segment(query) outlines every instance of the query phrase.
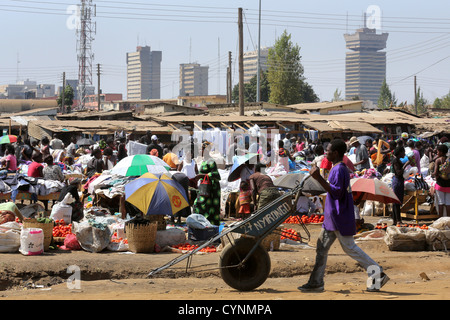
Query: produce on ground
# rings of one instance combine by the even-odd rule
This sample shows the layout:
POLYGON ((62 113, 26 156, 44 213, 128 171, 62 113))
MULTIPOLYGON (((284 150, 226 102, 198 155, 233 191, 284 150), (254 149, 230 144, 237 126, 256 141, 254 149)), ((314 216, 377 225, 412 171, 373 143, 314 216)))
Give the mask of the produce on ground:
MULTIPOLYGON (((171 247, 184 251, 191 251, 196 249, 200 246, 194 244, 186 243, 181 243, 183 244, 174 245, 171 247)), ((201 249, 200 252, 215 252, 217 251, 215 246, 211 245, 213 246, 208 246, 204 248, 201 249)))
POLYGON ((288 217, 284 222, 284 223, 299 224, 299 220, 301 220, 304 224, 317 223, 322 223, 324 219, 324 216, 319 214, 312 214, 311 216, 303 215, 304 216, 299 216, 297 215, 288 217))
POLYGON ((63 218, 58 220, 55 220, 55 225, 53 228, 53 237, 66 237, 67 235, 72 233, 72 224, 66 224, 63 218))

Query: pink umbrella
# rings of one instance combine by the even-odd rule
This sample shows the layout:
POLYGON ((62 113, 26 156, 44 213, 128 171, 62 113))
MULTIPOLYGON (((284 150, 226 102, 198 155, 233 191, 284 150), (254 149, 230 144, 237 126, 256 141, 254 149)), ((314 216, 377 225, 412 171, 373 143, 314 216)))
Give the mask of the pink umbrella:
POLYGON ((361 200, 369 200, 376 201, 387 204, 388 203, 401 203, 400 201, 388 184, 378 179, 361 178, 351 179, 350 182, 352 193, 363 193, 361 200))

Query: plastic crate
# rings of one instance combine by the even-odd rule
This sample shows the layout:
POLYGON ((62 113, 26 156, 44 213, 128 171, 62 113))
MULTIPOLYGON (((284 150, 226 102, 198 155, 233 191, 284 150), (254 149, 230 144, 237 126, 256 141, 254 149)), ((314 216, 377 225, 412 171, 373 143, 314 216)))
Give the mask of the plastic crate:
POLYGON ((213 237, 219 234, 219 226, 214 226, 210 228, 200 229, 196 229, 189 227, 188 230, 188 239, 194 241, 201 241, 208 240, 213 237))

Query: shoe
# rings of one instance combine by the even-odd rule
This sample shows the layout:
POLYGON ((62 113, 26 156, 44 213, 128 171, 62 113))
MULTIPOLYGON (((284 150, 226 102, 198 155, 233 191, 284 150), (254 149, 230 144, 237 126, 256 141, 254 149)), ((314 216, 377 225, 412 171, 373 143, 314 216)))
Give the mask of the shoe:
POLYGON ((368 282, 371 281, 371 287, 370 285, 367 289, 368 292, 379 292, 380 290, 390 279, 385 273, 382 273, 380 278, 378 281, 375 279, 371 277, 370 277, 368 282))
POLYGON ((299 287, 298 286, 298 290, 302 291, 303 292, 323 292, 324 290, 324 285, 312 285, 308 283, 307 283, 303 285, 299 287))

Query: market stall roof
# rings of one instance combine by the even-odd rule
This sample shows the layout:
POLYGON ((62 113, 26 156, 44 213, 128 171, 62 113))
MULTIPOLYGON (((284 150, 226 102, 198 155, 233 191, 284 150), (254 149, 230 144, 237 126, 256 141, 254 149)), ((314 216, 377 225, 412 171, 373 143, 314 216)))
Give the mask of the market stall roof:
POLYGON ((308 103, 304 103, 288 105, 286 107, 293 109, 298 112, 306 112, 317 111, 327 109, 344 109, 351 106, 356 107, 362 109, 363 104, 363 100, 357 100, 353 101, 336 101, 330 102, 308 103))
MULTIPOLYGON (((263 122, 272 123, 282 122, 289 123, 322 122, 337 121, 342 125, 352 128, 356 128, 363 123, 373 126, 380 125, 402 124, 415 125, 427 123, 435 123, 433 119, 425 118, 421 118, 404 112, 396 111, 372 110, 374 111, 368 111, 340 114, 327 115, 311 114, 300 114, 289 112, 260 112, 257 114, 253 111, 246 112, 244 116, 240 116, 234 113, 230 114, 218 115, 179 116, 160 116, 157 120, 165 123, 182 124, 189 124, 198 121, 206 123, 244 123, 248 122, 263 123, 263 122)), ((357 131, 370 129, 372 127, 367 126, 357 131)), ((374 132, 378 132, 376 129, 374 132)))
POLYGON ((147 130, 151 130, 155 134, 172 134, 173 128, 169 126, 165 126, 153 121, 125 121, 107 120, 103 121, 93 120, 86 120, 82 121, 76 120, 69 120, 65 121, 59 120, 54 120, 52 121, 30 121, 28 124, 28 134, 37 139, 41 139, 43 135, 48 135, 55 132, 78 132, 103 135, 112 134, 117 131, 122 131, 132 133, 144 134, 147 130))
POLYGON ((340 121, 335 120, 333 121, 324 122, 322 121, 307 121, 303 122, 304 126, 311 128, 320 132, 349 132, 372 133, 381 133, 383 132, 370 124, 362 122, 340 121))
MULTIPOLYGON (((127 111, 97 111, 90 110, 86 111, 82 111, 59 115, 57 116, 58 120, 120 120, 124 119, 129 120, 134 120, 133 113, 131 110, 127 111)), ((140 119, 135 119, 138 120, 140 119)))

